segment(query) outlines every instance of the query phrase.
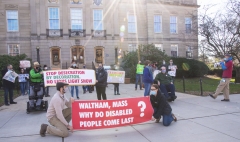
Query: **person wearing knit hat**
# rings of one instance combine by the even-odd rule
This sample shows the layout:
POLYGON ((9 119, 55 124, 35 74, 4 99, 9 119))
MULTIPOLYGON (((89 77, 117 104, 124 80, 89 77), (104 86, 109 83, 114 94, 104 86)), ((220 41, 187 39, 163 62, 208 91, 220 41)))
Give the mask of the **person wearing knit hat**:
POLYGON ((70 98, 70 102, 64 95, 68 89, 69 88, 67 88, 69 84, 62 82, 58 82, 56 85, 57 92, 55 94, 51 100, 46 114, 48 121, 52 126, 51 126, 47 124, 42 124, 40 130, 40 134, 43 138, 44 137, 46 133, 53 135, 55 135, 61 137, 67 137, 69 134, 68 130, 69 130, 73 131, 73 127, 68 123, 71 121, 72 117, 72 103, 75 101, 73 97, 70 98), (68 107, 66 108, 65 109, 65 104, 68 107))
POLYGON ((233 64, 231 55, 227 53, 226 55, 225 53, 225 57, 220 64, 222 68, 223 71, 222 78, 219 85, 218 86, 215 92, 215 94, 210 94, 208 95, 214 99, 216 99, 219 94, 223 91, 224 97, 224 99, 220 101, 228 102, 230 101, 229 96, 229 84, 232 77, 233 64))
POLYGON ((35 101, 35 95, 37 95, 38 99, 37 98, 36 105, 36 110, 40 110, 41 108, 41 104, 43 97, 43 73, 40 67, 40 64, 38 62, 34 62, 33 65, 35 66, 31 69, 30 74, 30 85, 29 100, 30 110, 31 110, 35 109, 34 107, 35 101))

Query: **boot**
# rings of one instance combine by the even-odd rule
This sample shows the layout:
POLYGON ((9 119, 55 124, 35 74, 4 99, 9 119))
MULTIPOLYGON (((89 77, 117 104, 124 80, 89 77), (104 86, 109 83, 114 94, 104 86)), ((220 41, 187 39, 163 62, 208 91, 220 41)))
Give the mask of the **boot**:
POLYGON ((48 125, 46 124, 42 124, 41 127, 40 131, 40 135, 43 137, 45 137, 45 136, 47 129, 48 125))

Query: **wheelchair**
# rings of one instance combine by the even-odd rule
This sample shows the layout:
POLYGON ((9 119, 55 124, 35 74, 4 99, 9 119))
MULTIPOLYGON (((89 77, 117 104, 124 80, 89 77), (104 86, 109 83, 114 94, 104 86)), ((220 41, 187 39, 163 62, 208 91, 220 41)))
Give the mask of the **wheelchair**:
POLYGON ((33 96, 29 96, 29 100, 34 100, 34 107, 32 108, 30 108, 30 103, 28 100, 27 105, 26 113, 29 114, 30 112, 41 111, 47 111, 48 107, 48 102, 46 99, 45 101, 43 100, 44 92, 43 93, 42 98, 41 96, 42 101, 41 102, 40 109, 36 109, 36 103, 39 98, 40 97, 36 94, 40 91, 41 91, 41 88, 44 87, 43 83, 30 83, 29 88, 29 93, 30 91, 30 87, 32 87, 32 91, 33 91, 35 95, 33 96))

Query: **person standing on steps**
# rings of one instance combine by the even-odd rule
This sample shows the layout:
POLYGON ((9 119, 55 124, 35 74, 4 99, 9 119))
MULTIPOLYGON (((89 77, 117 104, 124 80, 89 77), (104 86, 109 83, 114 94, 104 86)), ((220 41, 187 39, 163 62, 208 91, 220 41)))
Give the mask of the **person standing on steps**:
POLYGON ((40 135, 44 138, 46 133, 53 135, 55 135, 61 137, 67 137, 69 134, 69 130, 73 132, 73 127, 68 123, 71 121, 72 117, 72 103, 75 101, 73 97, 70 98, 70 102, 67 98, 66 100, 65 92, 69 90, 67 88, 69 84, 61 82, 57 82, 56 87, 57 91, 51 100, 47 112, 46 116, 48 120, 48 121, 52 126, 45 124, 41 124, 40 133, 40 135), (67 108, 64 107, 67 106, 67 108))
POLYGON ((142 78, 144 67, 144 65, 141 65, 141 61, 139 61, 136 68, 136 79, 135 86, 135 90, 137 90, 138 82, 140 82, 139 86, 141 91, 142 89, 143 91, 142 87, 142 78))
POLYGON ((100 63, 98 66, 97 72, 96 75, 96 88, 97 96, 98 100, 104 99, 102 100, 107 100, 106 94, 107 80, 108 75, 104 68, 103 69, 103 65, 100 63))
POLYGON ((232 77, 233 64, 231 55, 230 54, 226 54, 225 57, 220 64, 222 68, 223 71, 222 78, 219 85, 218 86, 215 92, 215 94, 210 94, 208 95, 214 99, 216 99, 218 95, 219 95, 221 91, 223 91, 224 97, 224 99, 220 101, 230 102, 228 101, 230 101, 229 96, 229 84, 232 77))

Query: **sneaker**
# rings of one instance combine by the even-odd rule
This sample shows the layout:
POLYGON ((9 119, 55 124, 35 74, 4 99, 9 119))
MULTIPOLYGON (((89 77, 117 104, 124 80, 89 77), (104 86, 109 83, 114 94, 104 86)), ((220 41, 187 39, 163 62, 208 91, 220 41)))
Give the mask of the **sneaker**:
POLYGON ((120 93, 117 93, 117 95, 120 95, 120 93))
POLYGON ((47 129, 48 125, 46 124, 42 124, 40 130, 40 134, 42 137, 46 137, 45 136, 47 129))
POLYGON ((79 97, 76 98, 79 99, 79 97))
POLYGON ((231 100, 227 99, 224 99, 222 100, 221 101, 229 102, 231 100))
POLYGON ((177 120, 176 116, 172 113, 173 120, 176 122, 177 120))
POLYGON ((10 102, 10 104, 17 104, 17 102, 10 102))
POLYGON ((5 106, 9 106, 11 104, 6 103, 8 104, 5 104, 5 106))
POLYGON ((90 90, 89 93, 92 93, 90 90))
POLYGON ((159 123, 160 121, 160 119, 156 119, 155 122, 155 123, 159 123))
POLYGON ((217 99, 211 94, 209 94, 210 97, 214 99, 217 99))

